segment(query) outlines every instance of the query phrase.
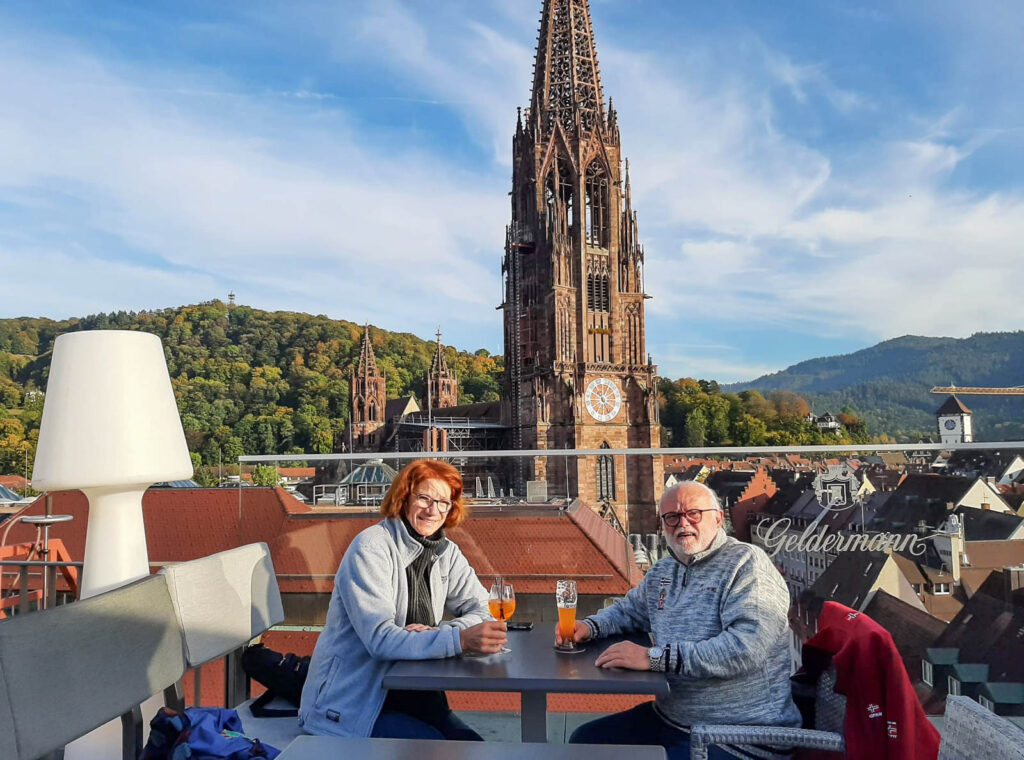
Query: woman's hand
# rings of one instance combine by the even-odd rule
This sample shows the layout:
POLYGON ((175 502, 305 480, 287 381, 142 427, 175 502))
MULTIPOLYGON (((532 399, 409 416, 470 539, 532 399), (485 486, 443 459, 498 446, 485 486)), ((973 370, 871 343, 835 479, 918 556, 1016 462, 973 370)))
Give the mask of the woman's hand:
POLYGON ((410 624, 405 626, 404 630, 412 632, 421 632, 425 631, 438 630, 437 627, 428 626, 423 624, 410 624))
POLYGON ((612 645, 599 655, 595 661, 595 665, 602 668, 621 668, 640 671, 650 670, 650 661, 647 648, 629 641, 623 641, 612 645))
POLYGON ((500 651, 507 642, 506 627, 504 622, 491 620, 483 622, 468 628, 460 629, 460 640, 462 651, 476 652, 484 654, 490 654, 500 651))
MULTIPOLYGON (((574 643, 581 643, 590 639, 590 627, 581 621, 576 620, 572 638, 574 643)), ((555 630, 555 641, 556 645, 563 645, 563 640, 556 623, 555 630)))

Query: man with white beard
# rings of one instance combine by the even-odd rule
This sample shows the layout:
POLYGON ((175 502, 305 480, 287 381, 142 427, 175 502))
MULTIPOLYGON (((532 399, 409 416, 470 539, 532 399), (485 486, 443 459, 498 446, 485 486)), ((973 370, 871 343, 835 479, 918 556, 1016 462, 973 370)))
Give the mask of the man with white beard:
MULTIPOLYGON (((699 482, 685 482, 668 489, 659 503, 659 516, 670 555, 652 566, 640 584, 611 606, 577 623, 573 638, 578 642, 610 635, 649 631, 654 645, 648 648, 628 641, 612 645, 595 660, 599 667, 664 671, 670 684, 670 696, 580 726, 569 740, 574 743, 654 744, 664 746, 671 760, 689 758, 689 727, 696 724, 741 724, 791 727, 800 726, 800 716, 791 698, 788 641, 789 594, 783 580, 763 549, 727 536, 722 528, 723 512, 715 492, 699 482)), ((777 758, 790 756, 777 750, 745 745, 711 749, 710 758, 777 758)))

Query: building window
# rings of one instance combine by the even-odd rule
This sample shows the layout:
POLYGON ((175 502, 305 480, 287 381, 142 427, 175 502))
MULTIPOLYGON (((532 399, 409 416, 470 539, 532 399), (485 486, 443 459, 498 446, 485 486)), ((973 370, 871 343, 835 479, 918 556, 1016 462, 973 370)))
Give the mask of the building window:
POLYGON ((934 676, 933 667, 932 663, 922 659, 922 682, 929 686, 933 686, 934 676))
POLYGON ((948 680, 948 694, 956 696, 961 694, 961 682, 953 676, 949 676, 947 680, 948 680))
MULTIPOLYGON (((604 501, 615 501, 615 476, 614 461, 612 455, 604 455, 599 455, 597 459, 597 483, 598 499, 604 501)), ((601 446, 602 450, 610 448, 608 443, 604 442, 601 446)))
POLYGON ((979 704, 983 707, 994 713, 995 711, 995 705, 993 701, 983 696, 979 695, 978 700, 979 704))
POLYGON ((936 583, 933 587, 933 595, 949 595, 951 592, 949 583, 936 583))

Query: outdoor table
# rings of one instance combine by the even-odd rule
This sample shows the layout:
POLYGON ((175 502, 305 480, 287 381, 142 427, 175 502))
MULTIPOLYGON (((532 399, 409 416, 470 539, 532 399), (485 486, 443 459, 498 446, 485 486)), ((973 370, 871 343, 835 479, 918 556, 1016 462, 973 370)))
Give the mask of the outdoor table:
POLYGON ((660 746, 610 745, 566 745, 556 744, 539 746, 508 743, 447 741, 442 740, 353 738, 303 735, 296 738, 279 756, 279 760, 322 760, 326 758, 359 758, 366 760, 468 760, 617 760, 627 756, 632 760, 666 760, 666 750, 660 746))
MULTIPOLYGON (((481 657, 460 657, 426 660, 397 660, 385 676, 382 684, 385 689, 517 692, 521 693, 521 733, 523 742, 545 742, 547 735, 547 693, 646 694, 662 697, 669 695, 669 686, 664 673, 597 668, 593 663, 600 652, 624 637, 612 637, 586 642, 584 652, 573 654, 560 653, 554 650, 554 625, 541 625, 530 631, 508 631, 508 645, 512 652, 481 657)), ((644 634, 643 645, 648 642, 644 634)))

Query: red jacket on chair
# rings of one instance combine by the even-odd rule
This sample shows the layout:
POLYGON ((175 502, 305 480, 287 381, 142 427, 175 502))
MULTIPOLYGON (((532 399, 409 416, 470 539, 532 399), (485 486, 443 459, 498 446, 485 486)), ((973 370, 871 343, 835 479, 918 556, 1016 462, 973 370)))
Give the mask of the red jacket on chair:
POLYGON ((831 654, 836 673, 836 691, 847 698, 844 732, 847 758, 854 760, 936 760, 940 738, 939 733, 926 718, 889 632, 865 615, 835 602, 826 602, 818 621, 818 633, 804 644, 831 654))

